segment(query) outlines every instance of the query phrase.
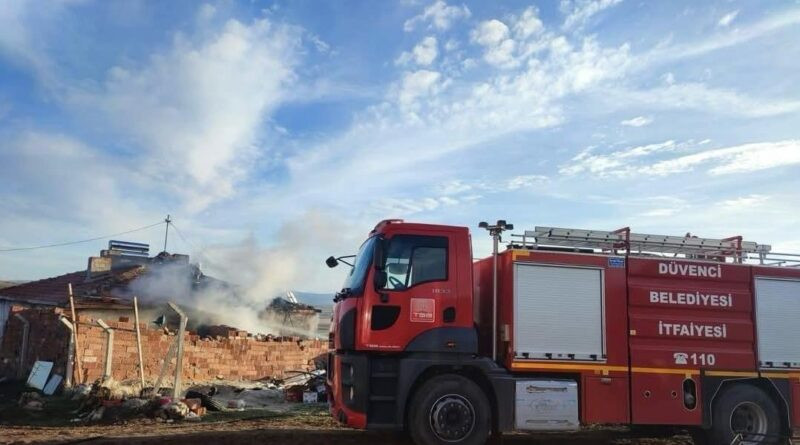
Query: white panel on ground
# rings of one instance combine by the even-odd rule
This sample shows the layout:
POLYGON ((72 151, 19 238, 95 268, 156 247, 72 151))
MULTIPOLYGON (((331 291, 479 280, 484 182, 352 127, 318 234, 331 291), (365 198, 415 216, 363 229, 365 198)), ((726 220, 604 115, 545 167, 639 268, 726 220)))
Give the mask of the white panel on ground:
POLYGON ((800 367, 800 322, 800 280, 775 279, 771 278, 756 278, 755 282, 756 300, 756 316, 759 360, 762 367, 800 367))
POLYGON ((36 361, 27 380, 27 385, 40 390, 44 388, 46 384, 51 371, 53 367, 53 362, 43 361, 36 361))
POLYGON ((592 359, 599 360, 604 357, 603 326, 603 287, 602 270, 598 269, 561 266, 548 266, 516 263, 514 273, 514 349, 517 357, 544 358, 548 353, 552 359, 592 359))

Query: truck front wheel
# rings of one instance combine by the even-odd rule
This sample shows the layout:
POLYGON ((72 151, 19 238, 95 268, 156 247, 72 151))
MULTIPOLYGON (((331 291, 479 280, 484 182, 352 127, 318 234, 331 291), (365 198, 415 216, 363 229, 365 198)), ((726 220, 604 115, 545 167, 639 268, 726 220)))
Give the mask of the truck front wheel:
POLYGON ((466 378, 459 375, 447 374, 435 377, 423 384, 416 392, 411 401, 408 414, 408 425, 412 438, 417 445, 444 445, 448 444, 471 445, 481 445, 486 442, 491 428, 491 409, 487 397, 478 385, 466 378))
POLYGON ((711 444, 729 444, 738 436, 741 443, 750 444, 770 443, 771 444, 784 443, 781 437, 783 433, 780 412, 773 398, 768 394, 756 386, 744 384, 737 384, 726 389, 714 403, 712 414, 712 427, 710 433, 711 444))

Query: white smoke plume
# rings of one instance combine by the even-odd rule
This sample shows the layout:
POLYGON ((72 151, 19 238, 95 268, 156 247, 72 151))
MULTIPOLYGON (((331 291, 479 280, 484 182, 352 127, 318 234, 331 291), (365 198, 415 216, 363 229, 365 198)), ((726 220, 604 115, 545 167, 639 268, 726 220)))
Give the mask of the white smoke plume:
MULTIPOLYGON (((328 255, 354 254, 372 226, 345 222, 318 211, 311 211, 303 215, 299 220, 284 224, 278 232, 272 245, 263 247, 253 235, 234 245, 212 245, 192 254, 191 263, 202 265, 202 273, 223 281, 203 280, 201 285, 197 284, 189 266, 182 264, 165 264, 159 267, 151 267, 146 274, 134 281, 130 287, 130 291, 142 296, 143 302, 172 301, 195 314, 196 321, 202 324, 224 324, 254 333, 277 334, 279 328, 274 317, 267 319, 262 314, 273 298, 283 295, 290 290, 311 291, 332 294, 339 290, 348 270, 347 265, 330 271, 323 262, 328 255)), ((291 330, 291 326, 282 325, 283 331, 291 330)), ((308 332, 295 332, 301 336, 308 332)))

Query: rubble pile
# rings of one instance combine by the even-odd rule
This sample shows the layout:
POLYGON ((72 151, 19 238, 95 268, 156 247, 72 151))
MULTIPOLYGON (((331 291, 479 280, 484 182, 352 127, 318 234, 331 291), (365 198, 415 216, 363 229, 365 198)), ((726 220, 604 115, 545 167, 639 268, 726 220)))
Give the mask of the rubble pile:
POLYGON ((272 379, 266 382, 255 382, 246 386, 227 384, 193 386, 187 393, 187 397, 197 398, 209 411, 221 411, 230 410, 241 411, 249 409, 262 409, 266 408, 278 411, 288 409, 292 403, 323 403, 327 401, 327 388, 325 384, 325 370, 317 370, 312 372, 300 371, 294 371, 293 376, 284 380, 272 379))
POLYGON ((18 401, 18 406, 24 410, 35 411, 40 411, 43 409, 44 403, 40 394, 36 392, 24 392, 18 401))
POLYGON ((62 389, 59 395, 46 395, 42 392, 29 388, 20 393, 16 406, 28 412, 39 412, 58 401, 68 400, 73 402, 69 411, 64 413, 75 424, 124 422, 136 418, 149 418, 161 422, 198 421, 211 412, 223 412, 253 410, 259 409, 274 412, 287 412, 297 403, 319 403, 328 401, 324 370, 310 371, 295 371, 292 376, 284 380, 272 379, 262 382, 257 382, 195 386, 188 389, 183 398, 175 399, 164 394, 172 391, 168 387, 157 392, 152 388, 145 388, 137 391, 134 385, 127 385, 111 380, 98 379, 91 385, 84 384, 62 389))

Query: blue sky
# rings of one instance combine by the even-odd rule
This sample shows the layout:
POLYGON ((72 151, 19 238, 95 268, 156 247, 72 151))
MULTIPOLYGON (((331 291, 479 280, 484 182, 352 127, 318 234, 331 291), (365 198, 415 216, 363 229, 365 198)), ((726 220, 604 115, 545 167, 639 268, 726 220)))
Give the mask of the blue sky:
MULTIPOLYGON (((170 250, 192 253, 210 272, 269 289, 335 290, 343 271, 327 271, 321 261, 330 253, 352 253, 376 221, 386 217, 472 226, 481 220, 507 219, 521 228, 548 225, 612 230, 626 225, 643 232, 721 237, 735 234, 785 250, 800 250, 800 2, 650 2, 618 0, 474 2, 413 1, 387 2, 173 2, 64 0, 42 3, 14 0, 0 3, 0 248, 37 245, 114 233, 156 222, 170 212, 187 241, 173 235, 170 250)), ((106 241, 55 249, 0 253, 0 278, 31 279, 78 270, 106 241)), ((163 226, 122 237, 161 245, 163 226)), ((475 256, 488 254, 488 237, 475 233, 475 256)))

